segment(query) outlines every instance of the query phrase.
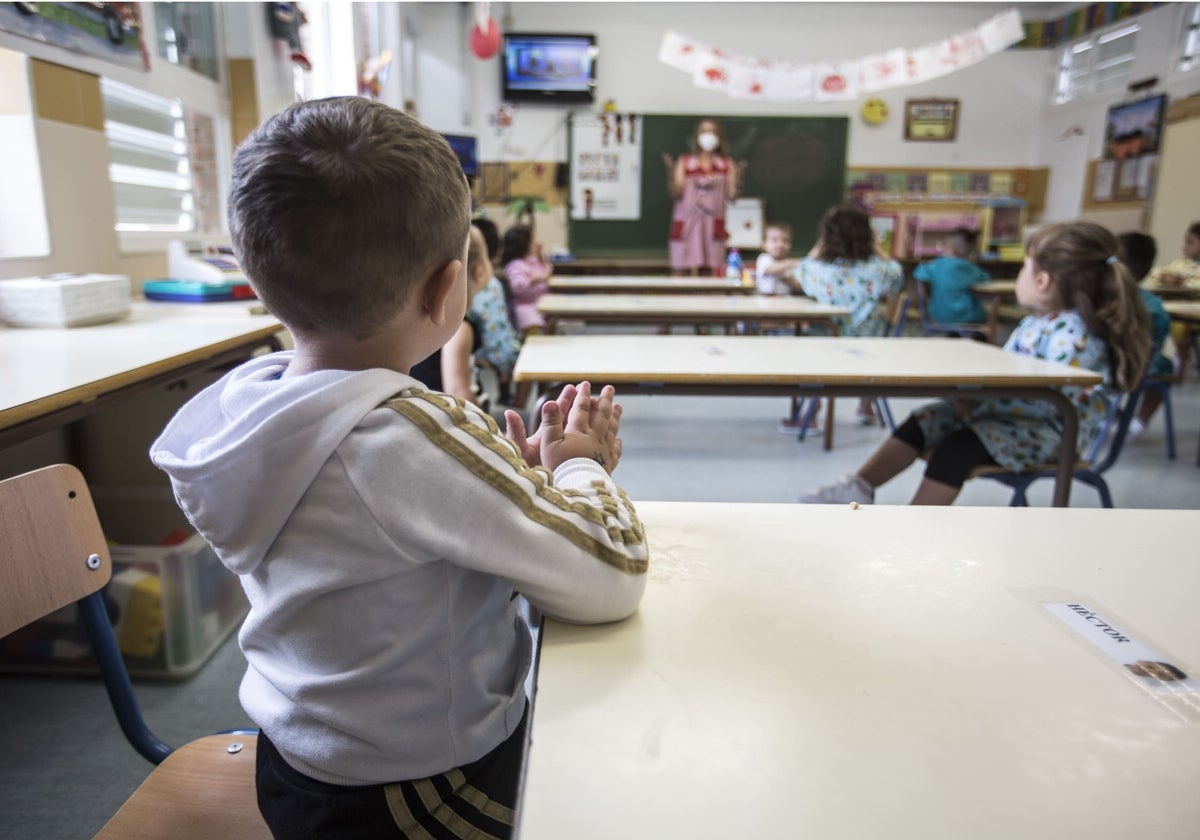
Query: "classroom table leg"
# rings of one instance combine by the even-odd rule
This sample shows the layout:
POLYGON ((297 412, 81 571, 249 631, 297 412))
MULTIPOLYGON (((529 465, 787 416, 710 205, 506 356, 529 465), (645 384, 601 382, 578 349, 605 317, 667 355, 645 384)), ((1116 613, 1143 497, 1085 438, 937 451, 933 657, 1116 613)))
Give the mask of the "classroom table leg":
POLYGON ((833 437, 834 409, 835 400, 831 398, 826 401, 826 412, 825 425, 823 437, 823 446, 826 451, 832 450, 833 437))

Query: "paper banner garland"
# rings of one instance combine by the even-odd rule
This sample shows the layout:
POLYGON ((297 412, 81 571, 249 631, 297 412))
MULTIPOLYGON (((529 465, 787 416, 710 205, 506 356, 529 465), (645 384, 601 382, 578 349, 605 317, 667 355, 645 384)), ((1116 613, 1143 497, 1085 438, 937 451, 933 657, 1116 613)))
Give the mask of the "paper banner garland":
POLYGON ((664 64, 691 75, 695 86, 724 93, 735 98, 780 102, 855 100, 863 93, 871 93, 895 86, 913 84, 940 77, 976 63, 1023 40, 1025 33, 1018 11, 1011 9, 985 21, 975 29, 953 35, 939 42, 910 49, 898 48, 882 53, 844 62, 808 64, 750 58, 716 48, 672 31, 665 32, 657 58, 664 64))

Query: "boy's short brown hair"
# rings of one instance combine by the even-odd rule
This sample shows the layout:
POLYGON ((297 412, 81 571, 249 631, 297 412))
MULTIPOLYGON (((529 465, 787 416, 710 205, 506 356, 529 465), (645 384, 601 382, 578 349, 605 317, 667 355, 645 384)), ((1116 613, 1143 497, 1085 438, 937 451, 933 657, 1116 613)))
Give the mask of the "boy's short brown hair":
POLYGON ((778 230, 787 236, 791 236, 793 232, 791 224, 785 222, 775 221, 768 221, 763 228, 764 237, 767 232, 773 229, 778 230))
POLYGON ((235 252, 256 293, 285 326, 300 334, 343 334, 361 339, 375 332, 405 305, 413 289, 435 269, 462 257, 469 226, 469 191, 457 158, 441 136, 399 110, 362 97, 337 97, 293 104, 264 122, 237 148, 227 214, 235 252))

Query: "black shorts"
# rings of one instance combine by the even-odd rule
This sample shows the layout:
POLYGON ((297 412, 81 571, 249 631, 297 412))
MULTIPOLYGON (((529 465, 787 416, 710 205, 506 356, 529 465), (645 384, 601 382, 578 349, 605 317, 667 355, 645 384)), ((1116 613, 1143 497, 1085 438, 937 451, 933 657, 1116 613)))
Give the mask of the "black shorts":
POLYGON ((425 779, 367 786, 339 786, 315 780, 289 766, 264 733, 258 737, 256 776, 259 809, 276 840, 383 840, 387 838, 431 838, 453 840, 467 836, 505 840, 512 836, 515 821, 516 797, 526 743, 529 707, 513 734, 479 761, 425 779))
MULTIPOLYGON (((994 461, 974 431, 964 425, 954 429, 934 445, 928 457, 925 477, 959 489, 975 467, 981 465, 996 465, 994 461)), ((925 451, 926 441, 918 423, 910 415, 902 425, 896 428, 894 436, 920 451, 925 451)))

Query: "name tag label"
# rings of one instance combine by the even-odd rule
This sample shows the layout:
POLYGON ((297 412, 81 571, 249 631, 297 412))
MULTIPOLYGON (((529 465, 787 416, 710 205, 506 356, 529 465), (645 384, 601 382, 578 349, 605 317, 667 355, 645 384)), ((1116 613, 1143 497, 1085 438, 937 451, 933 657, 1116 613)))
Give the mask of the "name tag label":
POLYGON ((1083 602, 1060 603, 1054 602, 1042 602, 1041 606, 1071 630, 1102 652, 1105 656, 1118 664, 1142 687, 1155 691, 1200 693, 1200 683, 1166 656, 1141 642, 1083 602))

